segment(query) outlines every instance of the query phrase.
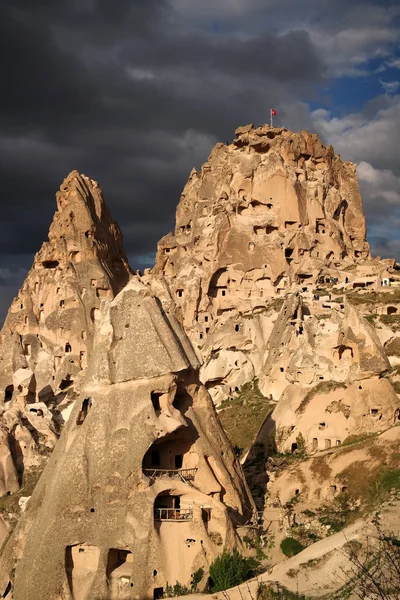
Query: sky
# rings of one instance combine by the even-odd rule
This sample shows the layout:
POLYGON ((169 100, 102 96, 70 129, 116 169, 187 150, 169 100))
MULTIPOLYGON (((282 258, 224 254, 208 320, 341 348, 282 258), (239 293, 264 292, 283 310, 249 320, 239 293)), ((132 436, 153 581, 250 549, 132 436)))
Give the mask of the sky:
POLYGON ((373 255, 400 258, 400 2, 394 0, 146 0, 2 0, 0 11, 0 57, 2 89, 0 96, 0 166, 2 233, 0 240, 0 323, 46 235, 56 207, 55 194, 65 176, 74 168, 100 182, 110 211, 123 231, 126 250, 133 270, 153 265, 157 240, 174 228, 175 208, 192 167, 200 168, 217 141, 231 141, 238 125, 267 122, 270 108, 277 110, 276 125, 318 133, 343 159, 356 162, 373 255))

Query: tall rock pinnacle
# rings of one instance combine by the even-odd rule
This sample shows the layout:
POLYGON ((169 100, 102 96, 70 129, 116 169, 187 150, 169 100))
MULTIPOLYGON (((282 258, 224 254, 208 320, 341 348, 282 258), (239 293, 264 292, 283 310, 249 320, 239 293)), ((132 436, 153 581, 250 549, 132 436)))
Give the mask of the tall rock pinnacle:
MULTIPOLYGON (((49 231, 49 241, 45 242, 35 256, 33 265, 11 306, 2 329, 0 339, 0 391, 6 413, 2 419, 11 435, 32 437, 29 431, 39 430, 46 434, 43 423, 48 417, 50 430, 58 425, 52 422, 52 412, 55 407, 62 410, 63 395, 77 392, 87 365, 88 351, 91 347, 94 327, 102 300, 111 301, 116 293, 128 282, 131 274, 123 247, 121 232, 106 207, 99 184, 74 170, 63 182, 57 195, 57 209, 49 231)), ((37 440, 21 443, 23 458, 17 468, 21 471, 30 466, 29 454, 38 446, 37 440)))

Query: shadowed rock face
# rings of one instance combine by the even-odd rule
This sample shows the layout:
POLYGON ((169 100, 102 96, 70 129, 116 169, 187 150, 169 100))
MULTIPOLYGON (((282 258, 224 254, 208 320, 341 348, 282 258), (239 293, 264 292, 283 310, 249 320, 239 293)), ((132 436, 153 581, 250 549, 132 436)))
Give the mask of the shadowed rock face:
POLYGON ((175 581, 190 585, 191 574, 201 566, 207 572, 208 565, 223 548, 235 548, 237 540, 234 525, 245 522, 252 515, 253 505, 239 466, 219 422, 210 396, 196 376, 197 361, 185 334, 140 282, 134 279, 111 303, 103 303, 82 393, 14 534, 6 546, 0 563, 1 589, 7 585, 10 573, 15 566, 14 598, 21 600, 48 598, 88 600, 102 598, 153 598, 153 590, 175 581))
MULTIPOLYGON (((58 429, 64 418, 54 421, 55 408, 58 415, 78 391, 87 366, 88 354, 92 345, 94 325, 102 301, 110 301, 127 283, 131 274, 123 248, 121 231, 108 213, 99 184, 74 170, 64 181, 57 193, 57 210, 49 230, 49 241, 45 242, 35 257, 33 265, 11 306, 0 336, 0 390, 2 409, 1 420, 14 442, 14 458, 20 477, 24 469, 36 464, 35 454, 40 446, 52 448, 57 438, 58 429)), ((9 487, 3 482, 0 489, 9 487)))

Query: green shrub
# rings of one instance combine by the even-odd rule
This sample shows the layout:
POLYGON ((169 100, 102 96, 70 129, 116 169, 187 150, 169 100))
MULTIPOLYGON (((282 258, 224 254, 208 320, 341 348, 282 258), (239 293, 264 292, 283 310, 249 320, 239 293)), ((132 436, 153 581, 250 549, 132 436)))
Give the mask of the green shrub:
POLYGON ((236 550, 231 553, 224 551, 221 555, 216 558, 210 566, 210 592, 214 593, 225 590, 238 585, 248 579, 254 576, 259 563, 256 559, 244 557, 236 550))
POLYGON ((286 556, 290 558, 296 555, 304 549, 304 546, 297 540, 294 538, 288 537, 281 541, 280 547, 283 553, 286 556))
MULTIPOLYGON (((306 596, 295 592, 290 591, 279 583, 272 583, 268 584, 263 582, 259 584, 257 591, 257 600, 307 600, 306 596)), ((296 571, 294 575, 296 577, 296 571)))
POLYGON ((186 595, 190 594, 190 591, 188 587, 184 585, 177 581, 174 586, 171 586, 167 583, 165 591, 164 597, 168 598, 173 597, 177 597, 186 595))

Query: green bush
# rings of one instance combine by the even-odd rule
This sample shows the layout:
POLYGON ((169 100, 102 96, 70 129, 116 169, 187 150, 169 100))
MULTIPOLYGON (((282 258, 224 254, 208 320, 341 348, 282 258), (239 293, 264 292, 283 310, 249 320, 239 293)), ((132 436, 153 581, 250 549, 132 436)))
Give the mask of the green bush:
POLYGON ((165 592, 164 597, 168 598, 173 597, 177 597, 186 595, 190 594, 190 591, 188 587, 184 585, 177 581, 174 586, 171 586, 167 583, 165 592))
POLYGON ((296 555, 304 549, 304 546, 297 540, 295 538, 287 537, 281 542, 280 547, 283 553, 286 556, 290 558, 296 555))
POLYGON ((254 576, 259 563, 256 559, 244 557, 236 550, 231 553, 224 551, 221 555, 216 558, 210 566, 210 592, 214 593, 228 589, 237 585, 254 576))

